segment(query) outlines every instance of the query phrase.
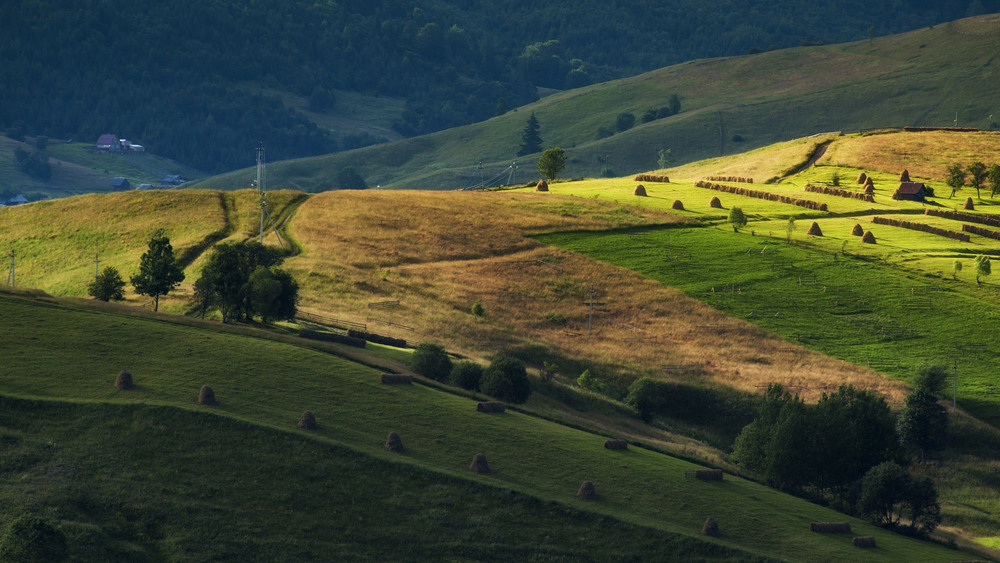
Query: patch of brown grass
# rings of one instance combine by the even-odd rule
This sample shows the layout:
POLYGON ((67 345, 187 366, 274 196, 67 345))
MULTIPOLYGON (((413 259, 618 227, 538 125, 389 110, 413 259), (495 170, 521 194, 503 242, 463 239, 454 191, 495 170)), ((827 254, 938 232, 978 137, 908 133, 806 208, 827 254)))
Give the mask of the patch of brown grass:
POLYGON ((978 160, 989 164, 996 161, 996 147, 1000 140, 1000 132, 950 132, 944 131, 910 132, 899 131, 884 134, 864 136, 858 135, 839 137, 828 148, 825 155, 820 159, 819 164, 847 166, 890 173, 906 169, 910 177, 939 181, 946 180, 946 167, 957 162, 966 165, 978 160))

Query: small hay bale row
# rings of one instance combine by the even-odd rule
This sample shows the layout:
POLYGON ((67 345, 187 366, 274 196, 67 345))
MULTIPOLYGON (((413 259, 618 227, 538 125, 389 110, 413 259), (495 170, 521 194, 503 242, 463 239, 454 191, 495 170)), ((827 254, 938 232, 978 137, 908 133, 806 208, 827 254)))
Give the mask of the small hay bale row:
POLYGON ((721 531, 718 524, 714 518, 708 517, 705 522, 701 531, 702 535, 710 537, 721 537, 721 531))
POLYGON ((679 200, 674 200, 671 206, 672 211, 673 210, 684 210, 684 208, 683 203, 679 200))
POLYGON ((609 439, 604 442, 604 448, 610 450, 628 450, 628 442, 623 439, 609 439))
POLYGON ((126 370, 122 370, 118 375, 114 384, 114 388, 121 390, 131 390, 135 388, 133 381, 132 374, 126 370))
POLYGON ((403 384, 407 385, 412 384, 412 376, 400 374, 382 373, 381 376, 381 383, 388 385, 398 385, 403 384))
POLYGON ((709 204, 710 208, 714 208, 721 209, 722 205, 721 201, 717 196, 713 196, 709 204))
POLYGON ((724 472, 720 469, 699 469, 694 472, 694 476, 697 480, 708 481, 722 481, 724 477, 724 472))
POLYGON ((975 206, 972 198, 971 197, 967 197, 967 198, 963 205, 963 209, 966 210, 974 210, 975 206))
POLYGON ((640 182, 651 182, 668 183, 670 182, 669 177, 664 175, 642 174, 637 174, 634 178, 635 181, 640 182))
POLYGON ((853 538, 852 543, 853 547, 866 548, 873 548, 877 547, 875 538, 872 536, 859 536, 853 538))
POLYGON ((823 234, 818 223, 814 221, 812 223, 807 231, 807 235, 819 236, 823 236, 823 234))
POLYGON ((821 203, 809 200, 799 199, 774 193, 746 188, 713 183, 704 181, 700 181, 694 184, 698 187, 760 199, 794 205, 813 210, 824 211, 828 211, 828 207, 826 203, 821 203))
POLYGON ((1000 232, 971 225, 966 224, 962 224, 962 231, 997 240, 1000 240, 1000 232))
POLYGON ((865 172, 861 172, 857 178, 855 183, 862 185, 866 184, 869 179, 869 178, 865 172))
POLYGON ((647 193, 645 188, 642 184, 638 184, 634 189, 633 195, 642 197, 646 197, 647 193))
POLYGON ((927 215, 941 217, 954 220, 986 225, 1000 228, 1000 216, 989 214, 972 214, 955 211, 929 209, 925 209, 924 214, 927 215))
POLYGON ((876 239, 871 231, 866 231, 862 237, 862 242, 869 244, 876 244, 876 239))
POLYGON ((849 522, 810 522, 810 531, 817 533, 851 533, 851 526, 849 522))
POLYGON ((505 413, 505 404, 502 402, 478 402, 476 410, 478 412, 490 414, 499 413, 505 413))
POLYGON ((855 224, 853 228, 852 229, 851 234, 855 236, 863 236, 864 232, 864 231, 863 227, 859 224, 855 224))
POLYGON ((536 191, 541 192, 548 192, 549 190, 549 186, 547 182, 543 179, 538 182, 536 186, 536 191))
POLYGON ((824 186, 817 186, 808 184, 804 187, 804 191, 853 199, 861 200, 867 202, 874 202, 874 197, 872 194, 861 192, 856 192, 849 190, 824 186))
POLYGON ((598 495, 597 496, 595 485, 590 481, 583 481, 576 494, 576 496, 584 500, 596 500, 598 495))
POLYGON ((927 224, 898 220, 876 216, 872 218, 872 222, 876 224, 894 226, 928 233, 949 238, 963 242, 970 242, 971 238, 969 234, 949 230, 932 226, 927 224))
POLYGON ((307 339, 345 344, 356 347, 363 348, 366 346, 366 340, 359 338, 332 333, 316 331, 307 329, 299 330, 299 336, 307 339))
POLYGON ((365 340, 371 342, 401 348, 406 348, 406 340, 361 331, 349 330, 348 332, 348 336, 365 340))
POLYGON ((301 416, 296 426, 301 429, 311 430, 315 430, 319 428, 318 427, 315 416, 311 411, 304 411, 301 416))
POLYGON ((708 176, 706 179, 710 181, 723 182, 730 182, 747 183, 751 184, 754 183, 752 178, 747 177, 729 176, 708 176))

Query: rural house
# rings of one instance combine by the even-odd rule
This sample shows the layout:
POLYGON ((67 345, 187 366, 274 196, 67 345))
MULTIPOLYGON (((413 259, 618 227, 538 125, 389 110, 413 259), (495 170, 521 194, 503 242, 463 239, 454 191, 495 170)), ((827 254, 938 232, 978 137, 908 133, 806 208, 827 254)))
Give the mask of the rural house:
POLYGON ((897 200, 907 200, 923 202, 928 194, 927 189, 923 183, 913 182, 902 182, 897 190, 892 195, 892 199, 897 200))
POLYGON ((115 177, 111 183, 111 187, 116 190, 125 190, 130 189, 130 183, 126 178, 122 177, 115 177))

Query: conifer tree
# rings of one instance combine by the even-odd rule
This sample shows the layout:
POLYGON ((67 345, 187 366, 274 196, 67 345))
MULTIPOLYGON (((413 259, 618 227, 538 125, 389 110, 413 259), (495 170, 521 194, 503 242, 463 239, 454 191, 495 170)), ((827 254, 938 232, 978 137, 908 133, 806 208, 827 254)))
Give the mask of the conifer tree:
POLYGON ((526 123, 526 125, 522 133, 522 142, 516 156, 523 156, 529 154, 536 153, 541 150, 542 140, 539 133, 540 127, 539 123, 533 111, 526 123))

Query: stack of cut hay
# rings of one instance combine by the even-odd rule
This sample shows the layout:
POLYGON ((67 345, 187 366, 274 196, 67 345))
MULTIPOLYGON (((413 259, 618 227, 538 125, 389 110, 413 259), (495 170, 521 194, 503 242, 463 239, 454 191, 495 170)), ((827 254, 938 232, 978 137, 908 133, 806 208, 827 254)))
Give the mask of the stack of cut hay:
POLYGON ((722 469, 700 469, 695 471, 695 478, 699 480, 708 481, 722 481, 724 476, 722 469))
POLYGON ((597 496, 596 490, 594 484, 590 481, 583 481, 576 494, 576 496, 584 500, 595 500, 597 496))
POLYGON ((133 378, 131 373, 123 369, 118 375, 115 382, 114 387, 120 390, 130 390, 134 388, 133 378))
POLYGON ((876 240, 872 232, 870 231, 866 231, 868 232, 865 232, 862 238, 862 242, 865 243, 872 244, 876 244, 876 240))
POLYGON ((873 548, 877 547, 875 539, 873 536, 861 536, 857 537, 853 537, 852 544, 854 547, 865 548, 873 548))
POLYGON ((900 175, 899 177, 899 181, 902 182, 911 182, 908 170, 904 169, 900 175))
POLYGON ((674 210, 684 210, 684 208, 683 203, 679 200, 674 200, 671 207, 674 210))
POLYGON ((851 526, 849 522, 810 522, 810 531, 817 533, 851 533, 851 526))
POLYGON ((712 517, 708 517, 705 522, 702 529, 702 535, 712 537, 721 537, 721 532, 718 523, 712 517))
POLYGON ((200 390, 199 394, 198 403, 204 405, 209 406, 213 406, 219 404, 215 396, 213 389, 208 385, 203 385, 200 390))
POLYGON ((642 184, 638 184, 635 188, 633 192, 635 196, 643 196, 643 197, 647 196, 647 193, 645 188, 642 184))
POLYGON ((547 192, 549 191, 549 187, 546 181, 543 179, 538 182, 536 186, 536 191, 541 192, 547 192))
POLYGON ((863 236, 864 232, 864 231, 863 227, 859 224, 855 224, 853 228, 852 229, 851 234, 855 236, 863 236))
POLYGON ((807 234, 817 236, 823 236, 823 234, 818 223, 814 221, 808 229, 807 234))
POLYGON ((491 470, 488 464, 486 457, 483 453, 476 453, 469 468, 473 472, 481 474, 489 474, 491 470))
POLYGON ((604 442, 604 448, 611 450, 628 450, 628 442, 623 439, 609 439, 604 442))
POLYGON ((866 184, 864 188, 864 193, 869 195, 873 195, 874 193, 874 185, 869 181, 870 182, 866 184))
POLYGON ((385 449, 388 451, 398 453, 405 453, 405 448, 402 443, 400 436, 395 432, 390 432, 384 445, 385 449))
POLYGON ((866 173, 862 172, 857 178, 856 183, 858 184, 865 185, 868 180, 869 179, 866 173))
POLYGON ((477 405, 477 412, 488 413, 505 413, 505 404, 502 402, 479 402, 477 405))
POLYGON ((716 208, 721 209, 722 205, 720 200, 717 196, 713 196, 711 200, 710 201, 710 208, 716 208))
POLYGON ((315 416, 311 411, 304 411, 301 416, 296 426, 301 429, 314 430, 318 428, 315 416))
POLYGON ((381 376, 381 383, 387 385, 408 384, 412 384, 412 377, 409 375, 404 375, 387 373, 383 373, 381 376))
POLYGON ((963 208, 965 210, 974 210, 975 208, 973 200, 971 197, 968 197, 964 203, 963 208))

